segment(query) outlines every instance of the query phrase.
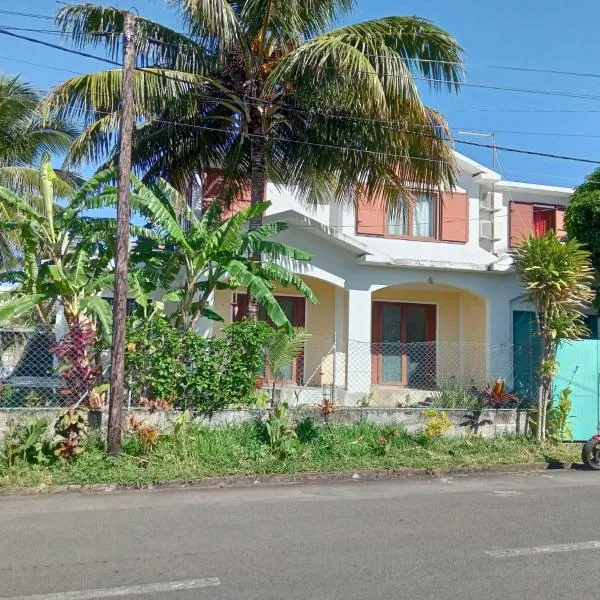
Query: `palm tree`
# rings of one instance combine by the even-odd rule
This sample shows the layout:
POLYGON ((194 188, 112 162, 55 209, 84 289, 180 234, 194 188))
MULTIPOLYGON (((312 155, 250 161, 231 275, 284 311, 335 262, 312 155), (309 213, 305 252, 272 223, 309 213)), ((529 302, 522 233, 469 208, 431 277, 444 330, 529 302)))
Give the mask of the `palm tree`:
POLYGON ((183 329, 194 329, 201 317, 222 321, 223 317, 210 308, 211 297, 216 289, 234 289, 243 285, 266 311, 268 317, 276 326, 292 332, 291 325, 273 293, 273 282, 294 287, 312 302, 316 302, 316 297, 300 277, 287 267, 310 260, 312 256, 300 250, 270 239, 274 235, 286 229, 287 224, 279 222, 266 224, 254 230, 248 230, 245 226, 249 220, 266 210, 270 203, 262 203, 243 210, 225 220, 221 219, 222 206, 215 201, 200 218, 189 207, 182 196, 171 186, 164 181, 146 186, 134 177, 133 208, 151 219, 151 228, 140 231, 132 253, 131 289, 138 302, 145 308, 148 293, 158 288, 168 290, 162 301, 177 301, 177 307, 173 315, 177 325, 183 329), (261 258, 257 261, 252 258, 257 255, 261 258))
POLYGON ((583 322, 583 308, 593 300, 594 294, 592 289, 593 273, 589 252, 574 238, 563 244, 553 230, 541 237, 531 235, 517 249, 515 255, 515 266, 517 274, 526 291, 527 300, 534 306, 537 323, 537 329, 541 344, 540 366, 539 370, 540 384, 538 397, 537 438, 544 441, 546 433, 546 415, 548 406, 551 401, 552 380, 557 368, 556 356, 559 342, 564 339, 576 339, 588 333, 583 322))
MULTIPOLYGON (((11 190, 27 202, 31 203, 41 198, 40 172, 39 168, 42 155, 49 153, 64 154, 68 151, 72 142, 78 134, 78 130, 62 119, 55 116, 44 115, 40 108, 41 96, 28 84, 16 77, 10 77, 0 73, 0 185, 11 190)), ((0 268, 7 269, 15 267, 17 258, 22 252, 17 235, 12 232, 0 232, 0 268)), ((57 170, 54 177, 53 188, 56 198, 71 197, 81 180, 78 176, 65 170, 57 170)), ((15 216, 8 203, 2 202, 0 206, 0 220, 12 220, 15 216)))
MULTIPOLYGON (((69 151, 71 144, 80 131, 68 122, 52 114, 44 114, 40 106, 41 96, 34 88, 17 77, 11 77, 0 73, 0 185, 21 194, 25 192, 35 194, 39 192, 39 164, 43 154, 64 155, 69 151)), ((65 170, 55 170, 54 192, 58 198, 72 195, 76 186, 81 182, 80 178, 65 170)))
MULTIPOLYGON (((171 0, 185 26, 184 34, 144 18, 137 18, 135 37, 139 63, 135 75, 135 108, 138 125, 134 141, 134 166, 151 181, 163 177, 183 192, 196 175, 211 167, 225 171, 224 199, 229 202, 239 188, 250 180, 252 204, 264 203, 267 181, 292 187, 306 203, 354 202, 357 182, 365 186, 369 194, 384 192, 391 206, 412 196, 415 188, 431 189, 454 179, 454 159, 446 141, 449 132, 442 116, 422 103, 415 80, 421 80, 434 89, 458 90, 462 73, 461 50, 452 36, 423 18, 393 16, 330 29, 354 9, 354 0, 300 0, 251 2, 228 0, 171 0)), ((121 70, 115 69, 70 78, 53 90, 47 104, 62 115, 83 120, 87 126, 70 151, 71 162, 114 159, 120 106, 121 70)), ((87 3, 65 7, 57 13, 57 26, 78 47, 106 45, 113 58, 118 58, 125 11, 87 3)), ((251 226, 260 226, 261 215, 256 215, 251 226)))

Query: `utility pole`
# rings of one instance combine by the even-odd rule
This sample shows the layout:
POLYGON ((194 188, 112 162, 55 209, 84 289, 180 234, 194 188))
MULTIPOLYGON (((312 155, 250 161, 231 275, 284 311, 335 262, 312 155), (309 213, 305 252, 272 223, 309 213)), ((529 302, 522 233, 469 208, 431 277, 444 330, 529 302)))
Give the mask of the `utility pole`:
POLYGON ((107 445, 109 456, 117 456, 121 453, 122 411, 124 397, 125 337, 128 284, 129 237, 130 211, 131 151, 134 117, 134 90, 133 81, 135 66, 135 46, 134 33, 136 21, 133 13, 127 12, 124 17, 120 139, 119 160, 117 212, 117 228, 112 340, 108 435, 107 445))

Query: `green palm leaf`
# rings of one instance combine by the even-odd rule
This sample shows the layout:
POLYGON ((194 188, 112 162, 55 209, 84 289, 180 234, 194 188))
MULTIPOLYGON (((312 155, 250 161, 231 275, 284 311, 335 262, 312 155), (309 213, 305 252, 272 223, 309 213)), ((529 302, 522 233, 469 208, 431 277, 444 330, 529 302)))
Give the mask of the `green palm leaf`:
POLYGON ((12 320, 32 311, 37 305, 47 298, 44 294, 32 294, 30 295, 22 296, 13 300, 0 304, 0 324, 10 323, 12 320))

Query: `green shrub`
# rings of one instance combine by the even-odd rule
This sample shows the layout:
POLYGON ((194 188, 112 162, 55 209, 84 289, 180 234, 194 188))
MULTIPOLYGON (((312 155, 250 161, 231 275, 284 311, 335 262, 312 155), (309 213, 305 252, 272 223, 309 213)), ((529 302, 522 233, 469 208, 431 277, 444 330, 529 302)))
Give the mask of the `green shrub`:
POLYGON ((451 429, 451 422, 446 412, 437 410, 433 408, 425 410, 425 419, 424 432, 428 438, 437 438, 441 437, 451 429))
POLYGON ((481 395, 473 385, 467 385, 459 379, 453 377, 441 383, 437 391, 432 395, 432 405, 434 408, 447 409, 457 409, 480 410, 483 406, 481 395))
POLYGON ((48 462, 48 445, 44 439, 48 423, 46 419, 40 418, 27 423, 16 423, 9 420, 7 433, 3 445, 2 457, 10 469, 17 459, 27 463, 38 464, 44 464, 48 462))
POLYGON ((128 380, 133 396, 151 403, 168 403, 177 408, 190 408, 200 412, 208 413, 235 404, 252 403, 256 377, 264 369, 263 348, 272 331, 265 323, 246 320, 224 327, 222 338, 205 338, 193 331, 180 332, 164 318, 159 317, 147 323, 140 321, 131 321, 128 330, 126 363, 128 380))
POLYGON ((272 455, 282 460, 292 456, 297 453, 299 445, 298 436, 290 424, 289 413, 289 405, 284 402, 277 405, 271 412, 269 418, 266 423, 266 429, 269 440, 269 447, 272 455))

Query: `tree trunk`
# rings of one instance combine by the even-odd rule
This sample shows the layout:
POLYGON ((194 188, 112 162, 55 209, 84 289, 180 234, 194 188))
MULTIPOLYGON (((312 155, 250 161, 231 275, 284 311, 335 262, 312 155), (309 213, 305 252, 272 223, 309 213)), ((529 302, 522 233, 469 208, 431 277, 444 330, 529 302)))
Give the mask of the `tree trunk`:
MULTIPOLYGON (((249 110, 251 118, 248 124, 248 131, 250 138, 251 170, 251 203, 253 206, 266 201, 266 178, 267 164, 265 131, 263 125, 263 121, 261 112, 259 108, 255 106, 251 106, 249 110)), ((251 294, 248 294, 249 298, 248 305, 248 317, 254 321, 258 320, 258 304, 251 294)), ((262 214, 251 219, 249 225, 250 230, 256 229, 262 226, 263 218, 262 214)), ((261 260, 260 253, 256 253, 249 258, 257 262, 261 260)))
POLYGON ((539 404, 538 427, 538 441, 546 441, 546 418, 548 405, 550 398, 550 394, 551 378, 548 374, 548 362, 552 352, 551 342, 549 338, 549 333, 543 324, 541 338, 541 355, 540 392, 539 404))

